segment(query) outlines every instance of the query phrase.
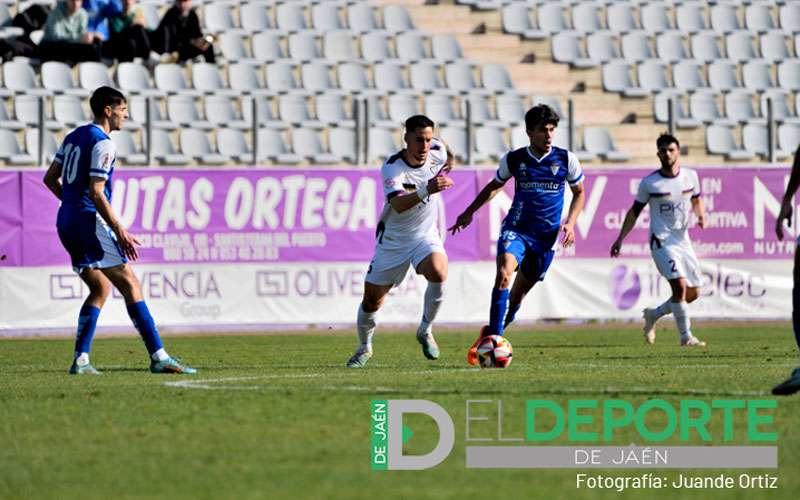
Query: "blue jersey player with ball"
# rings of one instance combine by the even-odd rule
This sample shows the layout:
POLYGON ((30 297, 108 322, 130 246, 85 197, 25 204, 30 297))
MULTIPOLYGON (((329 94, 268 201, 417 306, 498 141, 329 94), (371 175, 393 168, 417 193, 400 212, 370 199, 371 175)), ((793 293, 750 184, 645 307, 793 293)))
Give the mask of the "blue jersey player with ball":
POLYGON ((150 371, 154 373, 170 373, 193 374, 196 370, 182 364, 168 354, 164 348, 152 317, 144 300, 140 284, 127 260, 138 259, 137 239, 122 226, 111 205, 112 178, 116 159, 116 149, 109 136, 110 131, 120 130, 128 115, 126 99, 122 93, 110 87, 99 87, 90 97, 90 106, 94 116, 93 122, 79 127, 66 136, 44 178, 44 183, 61 202, 57 218, 57 227, 59 238, 70 256, 73 269, 88 286, 89 293, 79 313, 74 358, 69 374, 100 374, 90 363, 89 353, 99 314, 109 294, 112 285, 123 295, 131 320, 143 339, 150 357, 150 371))
POLYGON ((477 365, 477 347, 482 337, 489 335, 502 335, 505 327, 512 322, 525 296, 536 282, 543 280, 554 256, 554 248, 560 233, 562 246, 567 247, 574 243, 574 226, 585 201, 583 182, 584 176, 578 159, 571 151, 551 145, 560 118, 551 107, 539 103, 525 114, 525 123, 530 145, 507 153, 502 157, 494 179, 489 182, 459 217, 450 229, 455 234, 470 224, 476 211, 500 192, 507 181, 514 177, 515 192, 511 207, 503 222, 497 246, 496 273, 491 299, 489 325, 483 327, 479 337, 467 353, 468 364, 477 365), (565 187, 568 183, 573 195, 566 219, 562 221, 565 187), (517 269, 520 270, 510 291, 511 279, 517 269))

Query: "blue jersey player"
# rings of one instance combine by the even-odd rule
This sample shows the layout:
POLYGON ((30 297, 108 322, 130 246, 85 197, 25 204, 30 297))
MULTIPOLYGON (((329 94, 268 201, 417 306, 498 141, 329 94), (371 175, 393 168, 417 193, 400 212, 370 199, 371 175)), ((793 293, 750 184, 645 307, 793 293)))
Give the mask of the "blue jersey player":
POLYGON ((89 293, 79 313, 74 359, 69 374, 100 374, 90 363, 89 353, 99 314, 109 294, 112 284, 123 295, 130 318, 143 339, 150 355, 150 370, 154 373, 196 373, 195 369, 183 365, 165 351, 152 317, 144 301, 140 285, 127 260, 137 260, 137 239, 122 226, 110 204, 112 179, 116 157, 116 149, 109 136, 110 132, 121 128, 128 116, 126 99, 122 93, 110 87, 99 87, 90 97, 90 106, 94 116, 93 122, 79 127, 66 136, 44 178, 44 183, 61 202, 57 217, 57 229, 60 240, 70 256, 73 269, 89 287, 89 293))
POLYGON ((568 248, 574 241, 574 225, 584 203, 583 173, 578 159, 572 152, 552 145, 554 131, 560 119, 550 107, 540 104, 530 109, 524 117, 530 146, 508 152, 501 160, 495 178, 486 185, 449 230, 454 234, 470 224, 476 211, 503 189, 504 184, 513 177, 515 182, 515 195, 510 209, 503 223, 497 245, 496 276, 492 293, 489 325, 482 328, 479 337, 468 352, 467 361, 471 364, 477 364, 476 346, 484 335, 502 335, 505 327, 512 322, 524 297, 536 282, 543 280, 554 256, 554 246, 561 232, 563 246, 568 248), (562 222, 565 184, 569 184, 573 197, 566 220, 562 222), (520 270, 510 291, 511 278, 517 269, 520 270))

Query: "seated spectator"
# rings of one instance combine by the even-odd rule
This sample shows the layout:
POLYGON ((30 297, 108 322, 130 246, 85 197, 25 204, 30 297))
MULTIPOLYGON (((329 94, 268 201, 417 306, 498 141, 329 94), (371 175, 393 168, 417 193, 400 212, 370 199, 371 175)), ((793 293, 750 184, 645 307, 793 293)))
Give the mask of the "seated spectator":
POLYGON ((136 0, 122 0, 122 11, 117 15, 108 19, 111 51, 111 56, 121 62, 131 61, 135 57, 148 58, 151 48, 148 33, 145 27, 145 22, 142 12, 136 5, 136 0))
POLYGON ((182 62, 203 54, 206 62, 215 63, 213 46, 202 34, 198 17, 192 6, 191 0, 175 0, 174 4, 165 14, 156 30, 151 33, 151 43, 153 50, 159 53, 177 53, 177 61, 182 62))
POLYGON ((38 46, 29 38, 32 32, 43 28, 51 7, 40 4, 34 4, 23 11, 16 14, 11 22, 11 26, 17 27, 23 30, 23 34, 16 37, 10 37, 6 39, 0 39, 0 59, 7 61, 12 59, 16 56, 22 56, 32 58, 38 58, 38 46))
POLYGON ((123 9, 121 0, 84 0, 81 7, 88 13, 88 25, 87 30, 92 33, 95 41, 106 41, 110 40, 109 25, 108 20, 122 13, 123 9))
POLYGON ((61 0, 50 13, 45 24, 44 33, 40 46, 40 57, 44 60, 55 60, 73 63, 85 61, 98 61, 100 57, 99 44, 92 43, 96 40, 94 35, 88 31, 88 13, 81 9, 82 0, 61 0))

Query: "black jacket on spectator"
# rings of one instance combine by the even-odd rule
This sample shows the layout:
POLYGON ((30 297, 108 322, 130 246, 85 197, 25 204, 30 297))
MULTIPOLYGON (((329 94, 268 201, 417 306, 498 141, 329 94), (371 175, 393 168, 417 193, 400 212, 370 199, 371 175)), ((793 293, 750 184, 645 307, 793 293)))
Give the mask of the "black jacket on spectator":
POLYGON ((199 19, 193 8, 186 17, 182 17, 178 7, 172 6, 165 14, 156 30, 151 33, 151 48, 158 53, 167 53, 178 52, 179 61, 185 61, 202 54, 207 62, 214 63, 213 45, 204 52, 191 43, 191 40, 202 37, 199 19))

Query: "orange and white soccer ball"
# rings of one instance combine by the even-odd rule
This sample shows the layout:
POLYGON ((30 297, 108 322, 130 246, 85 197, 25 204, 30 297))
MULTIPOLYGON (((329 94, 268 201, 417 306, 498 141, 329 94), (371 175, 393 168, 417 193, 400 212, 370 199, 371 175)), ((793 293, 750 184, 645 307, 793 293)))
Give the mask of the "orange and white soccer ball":
POLYGON ((483 338, 477 347, 477 354, 479 363, 482 368, 505 368, 511 363, 512 357, 512 346, 508 339, 503 336, 497 335, 490 335, 483 338))

